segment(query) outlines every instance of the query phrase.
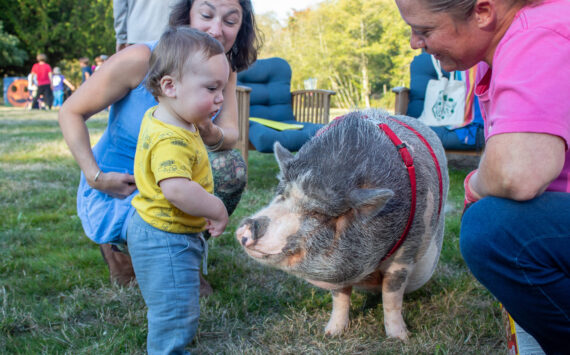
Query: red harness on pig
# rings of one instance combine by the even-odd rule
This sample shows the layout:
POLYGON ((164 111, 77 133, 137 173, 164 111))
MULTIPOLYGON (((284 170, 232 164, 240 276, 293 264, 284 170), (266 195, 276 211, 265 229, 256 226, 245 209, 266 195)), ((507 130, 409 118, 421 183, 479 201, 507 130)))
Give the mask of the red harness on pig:
MULTIPOLYGON (((408 171, 412 193, 410 213, 406 226, 402 234, 396 243, 386 255, 382 259, 382 261, 390 257, 401 245, 404 241, 413 223, 416 207, 416 176, 413 158, 407 148, 406 144, 402 142, 399 138, 388 125, 381 122, 378 126, 390 139, 397 148, 408 171)), ((416 130, 407 124, 389 116, 389 119, 412 131, 424 144, 427 148, 434 162, 438 176, 439 184, 439 196, 438 219, 441 213, 443 192, 442 177, 440 166, 434 151, 425 138, 416 130)), ((335 118, 331 124, 317 132, 316 136, 320 135, 337 124, 344 116, 340 116, 335 118)))
MULTIPOLYGON (((407 224, 402 234, 399 239, 389 252, 381 259, 384 260, 390 257, 401 245, 404 241, 412 225, 414 218, 416 207, 416 176, 414 164, 412 156, 408 150, 406 144, 402 142, 399 138, 387 124, 382 123, 377 125, 390 139, 397 148, 408 171, 412 193, 410 213, 407 224)), ((441 212, 443 189, 442 182, 442 178, 440 166, 436 156, 432 148, 424 137, 416 130, 410 126, 394 118, 390 117, 388 118, 412 131, 425 145, 428 149, 433 160, 437 171, 439 183, 439 197, 438 218, 441 212)))

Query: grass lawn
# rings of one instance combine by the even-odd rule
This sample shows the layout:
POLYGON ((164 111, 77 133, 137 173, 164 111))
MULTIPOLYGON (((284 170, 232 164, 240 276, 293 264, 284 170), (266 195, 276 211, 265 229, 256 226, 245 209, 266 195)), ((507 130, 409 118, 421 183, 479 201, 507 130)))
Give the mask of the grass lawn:
MULTIPOLYGON (((404 318, 412 335, 407 343, 385 338, 381 297, 358 292, 353 292, 350 328, 340 337, 324 337, 324 330, 331 308, 331 294, 283 272, 265 267, 248 258, 233 236, 240 220, 256 211, 270 200, 276 183, 277 166, 272 155, 250 152, 248 187, 224 234, 219 238, 210 241, 209 272, 207 277, 216 292, 201 302, 202 311, 198 333, 189 350, 198 354, 505 354, 506 350, 501 314, 498 303, 470 274, 463 261, 458 248, 459 222, 463 196, 462 182, 468 170, 450 169, 451 187, 447 210, 445 239, 439 266, 433 278, 422 288, 404 298, 404 318)), ((64 142, 58 126, 56 112, 33 112, 0 106, 0 263, 0 354, 143 354, 146 348, 146 309, 138 288, 125 288, 110 284, 108 272, 97 245, 84 236, 76 211, 75 196, 79 170, 64 142)), ((106 127, 106 114, 99 114, 87 122, 94 142, 106 127)))

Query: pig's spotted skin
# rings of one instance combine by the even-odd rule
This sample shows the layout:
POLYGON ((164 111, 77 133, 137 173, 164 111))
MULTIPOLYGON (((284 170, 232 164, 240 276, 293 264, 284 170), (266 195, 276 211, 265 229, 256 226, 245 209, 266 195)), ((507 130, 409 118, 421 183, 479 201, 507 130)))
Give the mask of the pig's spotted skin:
POLYGON ((397 291, 401 289, 404 284, 405 286, 408 276, 408 272, 407 268, 403 268, 394 272, 385 274, 384 277, 389 280, 386 284, 386 292, 393 292, 397 291))
POLYGON ((430 279, 438 262, 444 235, 444 205, 439 216, 438 211, 440 200, 445 204, 449 185, 445 153, 439 139, 431 129, 412 118, 401 116, 395 117, 421 134, 430 144, 439 163, 443 191, 440 197, 438 173, 430 152, 414 132, 390 118, 384 111, 372 110, 361 112, 354 112, 326 127, 293 156, 279 145, 275 145, 275 153, 280 169, 279 183, 276 196, 270 204, 242 223, 235 235, 248 254, 260 262, 276 267, 305 279, 318 287, 333 291, 333 311, 324 332, 331 335, 340 334, 349 324, 350 294, 353 287, 382 292, 386 335, 406 340, 408 333, 401 313, 404 293, 418 289, 430 279), (405 144, 413 159, 416 176, 416 212, 410 229, 403 244, 388 258, 384 258, 403 233, 411 211, 411 197, 410 176, 398 149, 386 134, 377 126, 381 123, 387 125, 405 144))

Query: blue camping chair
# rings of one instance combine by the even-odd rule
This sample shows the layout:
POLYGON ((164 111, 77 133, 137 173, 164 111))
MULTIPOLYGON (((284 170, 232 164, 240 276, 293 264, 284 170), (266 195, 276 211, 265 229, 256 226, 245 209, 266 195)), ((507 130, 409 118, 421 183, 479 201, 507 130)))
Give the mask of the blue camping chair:
POLYGON ((240 127, 240 137, 238 141, 238 147, 247 163, 247 149, 254 149, 264 153, 273 152, 273 145, 277 141, 290 151, 298 151, 302 145, 306 142, 325 124, 329 122, 330 96, 336 94, 332 91, 326 90, 303 90, 291 92, 290 84, 292 73, 290 65, 284 59, 276 57, 258 60, 247 70, 238 73, 238 99, 240 127), (265 119, 290 124, 302 124, 302 129, 276 130, 260 123, 251 121, 247 122, 249 117, 265 119), (249 111, 243 107, 246 103, 249 94, 249 111))
MULTIPOLYGON (((400 87, 394 88, 392 91, 396 93, 395 113, 417 118, 423 112, 425 93, 429 80, 433 79, 437 79, 437 74, 434 68, 429 54, 424 52, 413 59, 410 65, 410 88, 400 87)), ((478 99, 475 96, 474 109, 474 117, 473 122, 464 127, 453 130, 450 130, 445 127, 431 127, 433 131, 437 134, 447 152, 467 154, 480 155, 484 147, 484 138, 483 121, 479 107, 478 99)), ((449 77, 449 73, 442 71, 444 76, 449 77)))

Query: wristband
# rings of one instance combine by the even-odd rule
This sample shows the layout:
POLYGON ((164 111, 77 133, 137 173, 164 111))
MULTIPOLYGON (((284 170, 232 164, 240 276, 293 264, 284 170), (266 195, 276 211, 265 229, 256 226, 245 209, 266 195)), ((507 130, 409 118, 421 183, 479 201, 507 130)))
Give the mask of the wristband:
POLYGON ((103 171, 99 169, 99 170, 96 174, 93 180, 95 182, 97 181, 99 177, 102 172, 103 171))
POLYGON ((221 134, 221 136, 218 142, 212 145, 206 145, 206 147, 209 151, 213 152, 218 151, 220 150, 222 145, 223 145, 224 139, 224 132, 222 128, 218 126, 218 128, 221 134))
POLYGON ((470 188, 469 183, 471 178, 477 171, 477 169, 469 173, 466 177, 464 181, 465 197, 465 204, 472 203, 473 203, 479 200, 478 199, 473 193, 470 188))

